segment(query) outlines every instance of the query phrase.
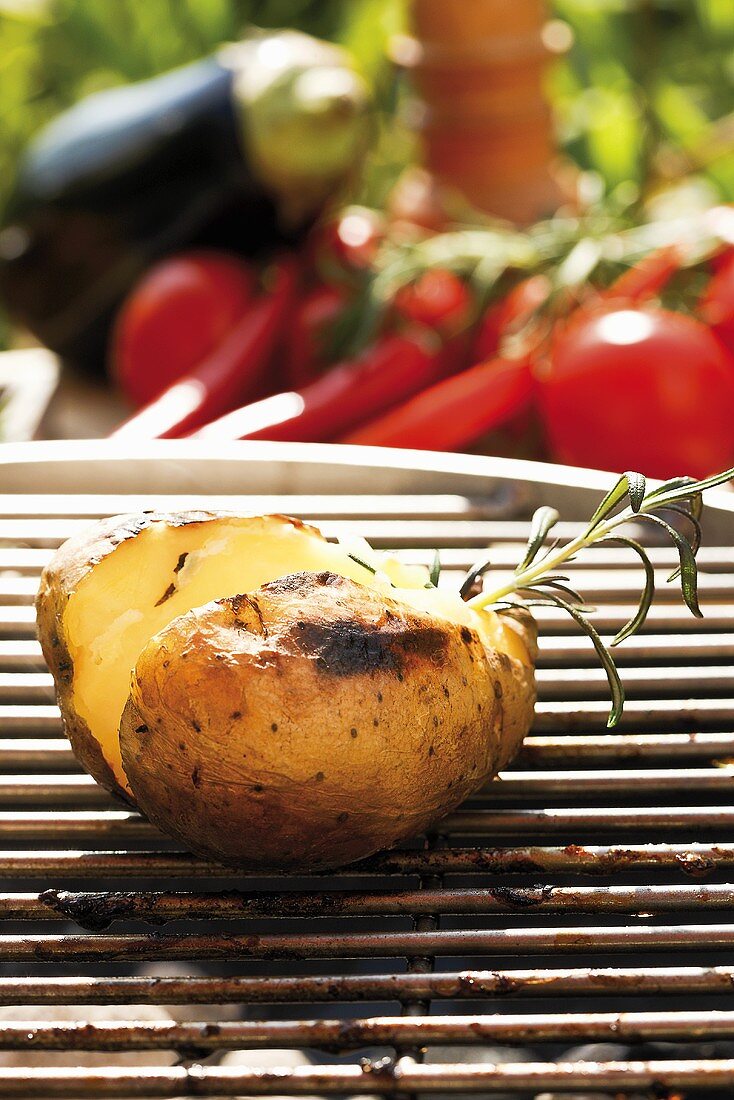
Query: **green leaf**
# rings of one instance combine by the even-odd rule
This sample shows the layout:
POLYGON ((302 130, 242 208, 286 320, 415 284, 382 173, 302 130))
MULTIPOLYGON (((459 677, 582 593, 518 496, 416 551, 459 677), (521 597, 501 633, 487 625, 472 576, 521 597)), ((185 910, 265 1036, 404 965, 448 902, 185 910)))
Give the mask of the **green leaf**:
POLYGON ((646 478, 642 474, 634 472, 626 472, 624 476, 627 478, 630 503, 634 513, 638 513, 644 500, 646 491, 646 478))
POLYGON ((680 570, 681 588, 684 601, 693 615, 697 617, 703 617, 698 603, 697 584, 697 566, 694 554, 691 546, 684 536, 659 516, 652 514, 645 514, 644 518, 662 527, 668 534, 678 551, 680 562, 680 570))
POLYGON ((430 571, 429 578, 431 587, 437 587, 438 585, 441 572, 441 564, 439 551, 435 549, 430 571))
POLYGON ((622 714, 625 700, 624 689, 614 661, 598 632, 581 611, 554 593, 543 593, 544 599, 525 601, 529 604, 541 605, 547 600, 553 605, 559 606, 571 616, 590 638, 598 655, 607 676, 612 698, 612 705, 607 724, 611 728, 617 724, 622 714))
POLYGON ((525 556, 516 568, 515 572, 520 573, 533 562, 550 531, 559 519, 559 514, 556 509, 546 506, 541 506, 533 515, 525 556))
POLYGON ((653 601, 655 590, 655 576, 653 566, 644 547, 635 540, 625 536, 613 536, 598 541, 622 544, 632 549, 639 555, 645 570, 645 586, 640 597, 638 608, 635 614, 616 635, 610 644, 616 646, 629 637, 637 633, 644 624, 653 601))
POLYGON ((691 498, 699 495, 707 490, 724 484, 734 478, 734 467, 720 473, 701 480, 686 478, 676 478, 660 486, 649 495, 648 502, 654 501, 656 507, 662 507, 666 504, 691 498))
POLYGON ((355 555, 350 552, 347 556, 357 564, 366 570, 374 576, 377 572, 375 568, 364 561, 355 555))
MULTIPOLYGON (((700 547, 702 539, 702 531, 700 522, 698 517, 689 512, 683 505, 671 505, 666 506, 665 511, 673 512, 682 516, 693 528, 693 537, 690 541, 691 549, 694 556, 696 556, 700 547)), ((668 583, 676 580, 681 574, 681 569, 679 567, 672 572, 668 578, 668 583)))
POLYGON ((590 532, 604 520, 628 494, 634 512, 639 511, 645 491, 645 480, 644 475, 628 472, 622 475, 614 486, 605 496, 590 519, 587 529, 590 532))
POLYGON ((475 584, 491 566, 491 559, 486 558, 475 564, 465 575, 459 589, 459 595, 465 599, 475 584))

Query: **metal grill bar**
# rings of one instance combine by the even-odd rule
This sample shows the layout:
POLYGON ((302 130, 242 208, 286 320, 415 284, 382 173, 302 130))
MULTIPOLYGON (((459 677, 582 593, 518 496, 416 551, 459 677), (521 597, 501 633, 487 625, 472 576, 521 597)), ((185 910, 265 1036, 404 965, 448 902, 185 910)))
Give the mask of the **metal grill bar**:
MULTIPOLYGON (((690 664, 694 644, 696 660, 700 662, 708 660, 731 663, 734 658, 734 634, 717 634, 697 635, 694 643, 690 634, 646 635, 629 639, 615 653, 615 661, 621 665, 635 665, 635 663, 684 661, 690 664)), ((540 667, 595 667, 596 657, 588 639, 583 636, 546 635, 539 638, 540 654, 540 667)), ((24 640, 0 640, 0 669, 6 672, 35 671, 46 670, 38 643, 32 638, 24 640)))
POLYGON ((603 951, 608 952, 677 950, 692 951, 734 947, 734 925, 687 925, 655 926, 516 928, 506 930, 406 932, 277 934, 185 934, 7 935, 0 939, 0 962, 90 962, 108 960, 140 962, 145 961, 277 959, 302 960, 321 958, 377 958, 486 955, 548 954, 603 951))
POLYGON ((0 894, 0 920, 74 920, 83 927, 99 930, 118 920, 140 920, 156 924, 179 919, 214 920, 218 919, 365 916, 456 914, 487 914, 509 912, 610 913, 650 914, 686 910, 714 911, 734 908, 734 884, 716 885, 573 887, 547 885, 460 889, 454 888, 386 891, 288 892, 167 893, 154 891, 96 893, 51 889, 38 893, 0 894))
MULTIPOLYGON (((734 733, 693 733, 687 734, 614 735, 610 734, 599 735, 548 737, 527 737, 518 760, 535 766, 562 761, 640 761, 664 759, 687 760, 731 760, 734 756, 734 733)), ((31 771, 51 773, 58 769, 80 772, 80 767, 67 740, 50 738, 0 739, 0 770, 10 772, 31 771)), ((516 779, 517 773, 508 771, 506 777, 516 779)))
MULTIPOLYGON (((630 794, 630 771, 621 770, 576 771, 542 772, 542 774, 507 771, 482 789, 476 797, 487 797, 495 801, 500 800, 574 795, 585 797, 595 795, 630 794)), ((30 774, 24 775, 0 774, 0 807, 40 805, 112 807, 120 804, 85 774, 30 774)), ((722 796, 730 792, 734 775, 734 765, 722 764, 717 768, 690 768, 683 772, 679 770, 650 768, 635 777, 634 793, 669 792, 681 793, 710 792, 722 796)))
MULTIPOLYGON (((644 807, 617 808, 597 807, 592 809, 580 808, 463 811, 447 816, 439 825, 440 832, 447 834, 495 835, 560 834, 591 835, 627 832, 691 833, 716 831, 727 832, 734 829, 734 806, 696 807, 685 806, 680 808, 666 807, 651 809, 644 807)), ((149 822, 133 811, 120 810, 52 811, 30 811, 0 811, 0 840, 71 841, 81 839, 102 842, 112 839, 120 841, 161 839, 161 835, 149 822)))
MULTIPOLYGON (((729 665, 695 666, 684 671, 679 667, 658 666, 653 668, 630 668, 625 671, 625 685, 628 696, 656 694, 675 695, 685 690, 695 694, 710 692, 715 695, 730 694, 734 683, 734 666, 729 665)), ((608 695, 608 683, 603 668, 582 669, 539 669, 537 673, 538 694, 541 701, 561 699, 567 701, 608 695)), ((54 703, 53 681, 50 674, 37 672, 0 673, 0 701, 12 703, 54 703)))
MULTIPOLYGON (((669 700, 628 700, 620 727, 637 730, 659 727, 674 730, 684 727, 710 726, 720 729, 728 725, 734 726, 734 699, 698 698, 684 698, 675 700, 674 708, 669 700)), ((575 732, 587 732, 606 727, 609 709, 608 700, 582 700, 571 709, 564 703, 551 701, 537 703, 534 732, 558 732, 564 729, 575 732)), ((28 706, 24 705, 0 704, 0 727, 5 735, 13 733, 32 733, 35 737, 45 730, 57 738, 61 732, 61 722, 58 708, 50 705, 28 706)))
MULTIPOLYGON (((731 762, 729 758, 734 757, 734 733, 696 732, 685 734, 632 734, 614 735, 610 733, 599 735, 531 736, 526 738, 517 759, 526 763, 539 764, 561 760, 655 760, 661 757, 668 759, 702 759, 731 762)), ((17 738, 0 740, 0 769, 10 772, 17 770, 34 770, 53 771, 54 767, 67 767, 71 770, 80 771, 80 767, 66 738, 17 738)), ((518 774, 511 771, 504 774, 511 776, 518 774)))
POLYGON ((567 1092, 588 1089, 591 1080, 595 1089, 611 1089, 622 1095, 644 1089, 698 1088, 724 1090, 734 1085, 734 1060, 690 1060, 645 1062, 488 1064, 465 1065, 445 1064, 420 1065, 411 1060, 371 1062, 365 1059, 359 1065, 303 1067, 292 1069, 253 1070, 231 1067, 177 1066, 164 1069, 66 1070, 0 1070, 0 1096, 5 1100, 78 1100, 82 1098, 174 1098, 184 1096, 237 1096, 243 1093, 262 1095, 289 1094, 377 1094, 449 1092, 505 1093, 509 1090, 563 1089, 567 1092))
MULTIPOLYGON (((734 843, 689 843, 685 844, 635 844, 620 846, 570 844, 561 847, 467 848, 450 847, 429 851, 415 850, 388 852, 341 870, 340 878, 356 875, 405 875, 439 873, 488 874, 563 872, 610 875, 642 870, 677 869, 697 875, 716 868, 723 869, 734 866, 734 843)), ((198 878, 243 877, 242 872, 202 860, 180 851, 77 851, 67 849, 59 851, 0 852, 0 875, 31 878, 63 875, 74 878, 119 877, 175 877, 198 878)))
POLYGON ((639 996, 689 994, 730 994, 734 986, 734 966, 665 968, 647 966, 643 968, 501 969, 422 974, 341 975, 290 977, 203 977, 196 975, 181 977, 46 977, 0 978, 0 998, 9 1005, 98 1004, 270 1004, 389 1001, 504 999, 508 997, 553 998, 561 996, 639 996))
POLYGON ((717 1011, 709 1012, 650 1012, 539 1014, 520 1016, 461 1016, 414 1018, 394 1016, 343 1020, 243 1022, 223 1021, 214 1028, 210 1023, 196 1022, 173 1024, 157 1021, 141 1024, 46 1024, 32 1021, 0 1025, 0 1050, 96 1050, 117 1051, 185 1049, 203 1052, 228 1049, 306 1046, 332 1050, 345 1050, 367 1046, 418 1045, 446 1043, 468 1045, 486 1042, 514 1043, 591 1040, 640 1041, 723 1039, 734 1038, 734 1012, 717 1011))
MULTIPOLYGON (((694 618, 686 608, 675 603, 660 603, 651 607, 641 638, 645 638, 646 633, 657 633, 666 628, 675 633, 685 633, 693 637, 703 633, 720 632, 727 634, 731 628, 734 604, 718 602, 703 605, 704 619, 694 618)), ((0 606, 0 639, 33 639, 36 633, 34 609, 30 606, 7 606, 0 606)), ((635 611, 633 604, 614 604, 599 605, 593 623, 602 634, 616 633, 635 611)), ((534 611, 535 617, 543 630, 562 635, 574 634, 577 628, 563 611, 555 608, 537 607, 534 611)))

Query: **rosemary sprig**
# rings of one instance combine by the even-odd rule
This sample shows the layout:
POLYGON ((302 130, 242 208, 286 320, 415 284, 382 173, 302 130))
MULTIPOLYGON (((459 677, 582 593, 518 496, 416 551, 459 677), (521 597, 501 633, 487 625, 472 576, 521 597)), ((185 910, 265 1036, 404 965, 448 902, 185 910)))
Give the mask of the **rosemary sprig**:
MULTIPOLYGON (((648 522, 663 530, 678 551, 679 565, 668 578, 669 582, 679 579, 683 598, 691 613, 700 617, 702 613, 698 604, 696 555, 701 541, 700 517, 703 505, 702 493, 734 478, 734 468, 719 474, 700 480, 688 477, 674 478, 648 491, 644 475, 630 472, 623 474, 605 496, 580 534, 564 543, 557 541, 546 547, 546 541, 559 519, 558 512, 546 506, 539 508, 533 517, 525 554, 510 580, 496 589, 485 591, 468 599, 468 605, 476 609, 496 608, 500 612, 510 606, 556 606, 565 610, 588 635, 596 649, 608 678, 612 699, 608 727, 619 722, 624 703, 624 691, 610 648, 635 634, 643 627, 655 595, 655 573, 645 548, 628 534, 620 533, 620 529, 631 522, 648 522), (557 572, 560 567, 572 561, 582 549, 609 542, 620 544, 634 551, 641 560, 645 574, 644 586, 636 612, 617 634, 608 649, 587 617, 593 610, 584 605, 581 597, 568 584, 568 577, 557 572), (679 515, 685 522, 685 533, 663 517, 665 513, 679 515)), ((482 561, 467 573, 459 589, 465 597, 490 567, 490 561, 482 561)))

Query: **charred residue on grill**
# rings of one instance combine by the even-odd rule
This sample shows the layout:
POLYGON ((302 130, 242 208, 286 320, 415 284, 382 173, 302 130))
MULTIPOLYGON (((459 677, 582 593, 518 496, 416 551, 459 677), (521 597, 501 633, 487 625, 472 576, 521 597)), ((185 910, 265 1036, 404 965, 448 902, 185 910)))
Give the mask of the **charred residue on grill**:
POLYGON ((47 889, 40 894, 40 900, 47 906, 88 931, 97 932, 105 930, 115 921, 129 919, 141 919, 154 924, 162 924, 166 922, 155 914, 156 897, 153 893, 134 891, 79 892, 53 889, 47 889))
POLYGON ((497 901, 514 909, 524 909, 540 906, 552 898, 554 889, 551 885, 534 885, 525 887, 495 886, 489 888, 489 894, 497 901))

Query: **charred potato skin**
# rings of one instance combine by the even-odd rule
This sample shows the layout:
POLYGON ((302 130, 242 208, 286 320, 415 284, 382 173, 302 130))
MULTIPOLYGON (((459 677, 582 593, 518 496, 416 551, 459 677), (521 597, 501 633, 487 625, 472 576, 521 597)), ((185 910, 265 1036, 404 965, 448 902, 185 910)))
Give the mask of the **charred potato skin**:
MULTIPOLYGON (((332 573, 301 573, 267 584, 253 594, 218 601, 180 617, 151 641, 138 660, 120 728, 124 768, 140 807, 160 829, 179 838, 198 854, 256 871, 310 871, 345 865, 419 833, 466 798, 510 758, 530 726, 535 698, 533 669, 486 647, 472 630, 422 613, 332 573)), ((530 616, 517 625, 532 656, 535 640, 530 616)))
MULTIPOLYGON (((232 517, 232 513, 221 511, 189 510, 175 513, 152 511, 142 513, 118 515, 98 522, 79 535, 68 540, 58 549, 43 571, 35 603, 38 639, 45 659, 53 678, 64 729, 76 757, 87 772, 106 789, 128 801, 130 796, 118 783, 87 723, 76 712, 73 705, 74 665, 64 628, 64 615, 68 601, 84 578, 104 559, 123 543, 134 538, 151 525, 158 522, 177 527, 206 523, 232 517)), ((312 533, 321 535, 316 529, 291 517, 273 515, 274 519, 286 521, 297 527, 307 527, 312 533)))

